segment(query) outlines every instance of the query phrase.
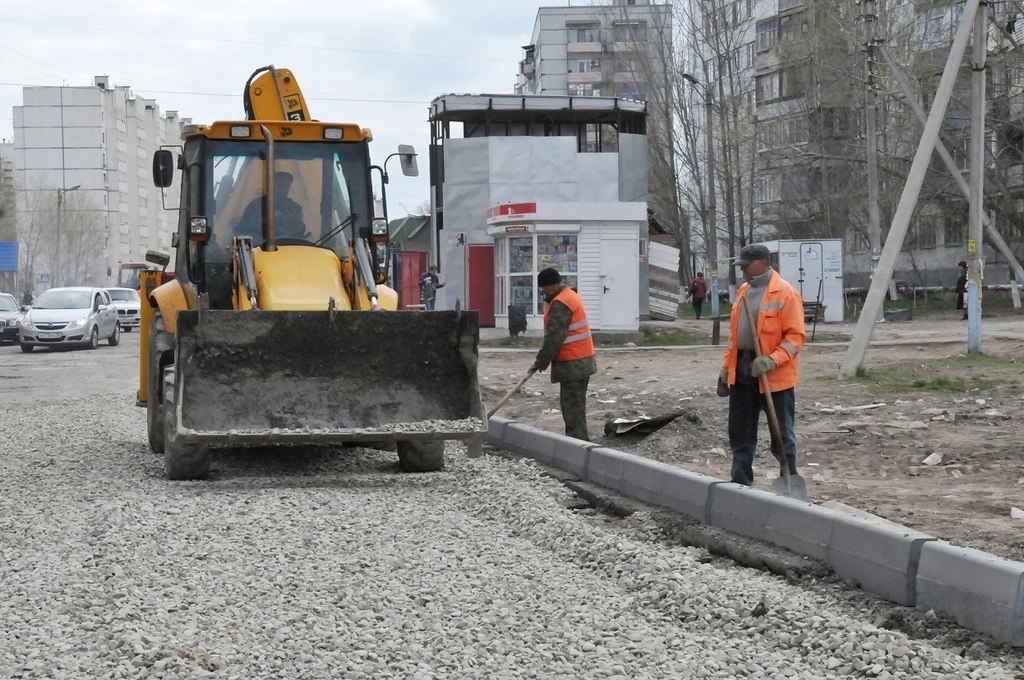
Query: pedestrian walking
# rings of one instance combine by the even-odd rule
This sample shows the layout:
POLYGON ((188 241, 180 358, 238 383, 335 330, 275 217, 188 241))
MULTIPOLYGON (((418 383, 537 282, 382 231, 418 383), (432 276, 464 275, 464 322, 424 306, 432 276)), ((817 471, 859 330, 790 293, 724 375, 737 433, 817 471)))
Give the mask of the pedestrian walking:
POLYGON ((966 261, 959 261, 958 266, 959 270, 955 285, 955 291, 957 295, 956 306, 956 310, 963 310, 963 320, 967 320, 968 316, 964 303, 967 286, 968 271, 966 261))
POLYGON ((695 318, 700 320, 702 307, 707 294, 707 285, 702 272, 697 272, 695 276, 691 282, 688 290, 693 308, 695 313, 695 318))
POLYGON ((730 336, 719 377, 718 394, 729 397, 728 432, 732 455, 731 482, 753 486, 753 466, 760 414, 768 408, 759 378, 767 373, 770 394, 779 422, 782 442, 778 441, 775 432, 771 432, 771 446, 777 457, 787 461, 790 474, 796 475, 797 450, 795 436, 795 387, 798 381, 798 355, 806 342, 803 305, 800 294, 769 265, 769 249, 760 243, 744 246, 735 262, 742 270, 745 283, 739 289, 730 316, 730 336), (749 305, 757 326, 752 328, 743 309, 744 304, 749 305), (759 342, 762 356, 758 357, 755 342, 759 342))
POLYGON ((435 264, 431 264, 419 277, 419 285, 421 293, 421 301, 426 311, 431 311, 435 309, 436 290, 442 287, 446 284, 440 281, 438 274, 438 269, 435 264))
POLYGON ((547 302, 544 317, 544 339, 531 370, 542 371, 551 365, 551 383, 560 383, 560 406, 567 436, 589 441, 586 417, 586 397, 590 376, 597 372, 595 350, 590 327, 582 301, 577 293, 562 282, 561 276, 554 268, 546 268, 538 273, 537 283, 547 302))

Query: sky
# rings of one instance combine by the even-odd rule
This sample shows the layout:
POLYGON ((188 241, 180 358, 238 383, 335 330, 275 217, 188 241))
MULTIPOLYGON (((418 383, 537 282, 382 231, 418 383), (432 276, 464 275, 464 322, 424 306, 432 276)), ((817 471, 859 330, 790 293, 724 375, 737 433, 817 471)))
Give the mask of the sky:
POLYGON ((523 46, 529 43, 538 7, 592 4, 583 0, 370 0, 295 0, 288 2, 261 0, 222 0, 163 2, 132 0, 35 0, 23 3, 5 3, 0 22, 0 138, 13 139, 12 107, 21 105, 23 86, 91 86, 96 75, 109 76, 110 86, 128 86, 136 96, 155 99, 162 113, 173 110, 196 123, 243 118, 242 92, 250 73, 265 65, 291 69, 303 92, 313 119, 357 123, 373 131, 372 158, 378 165, 401 144, 412 144, 419 154, 420 177, 403 177, 395 158, 387 165, 391 181, 386 189, 391 217, 404 215, 429 200, 427 155, 430 133, 427 119, 430 101, 443 94, 513 93, 523 46))

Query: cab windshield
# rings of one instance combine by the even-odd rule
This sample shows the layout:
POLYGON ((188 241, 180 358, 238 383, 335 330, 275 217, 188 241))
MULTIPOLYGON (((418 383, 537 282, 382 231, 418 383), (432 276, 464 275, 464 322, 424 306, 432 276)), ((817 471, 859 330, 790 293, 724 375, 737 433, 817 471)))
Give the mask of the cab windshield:
MULTIPOLYGON (((353 229, 368 228, 372 215, 366 142, 343 143, 297 142, 292 143, 277 141, 274 146, 274 205, 276 236, 279 240, 305 242, 328 247, 343 256, 347 251, 347 235, 351 235, 353 229)), ((204 210, 211 232, 210 241, 221 247, 208 249, 208 262, 217 259, 216 253, 227 253, 233 236, 251 236, 257 246, 264 241, 263 225, 267 202, 264 197, 265 156, 267 147, 263 142, 213 140, 208 143, 208 167, 204 210)))

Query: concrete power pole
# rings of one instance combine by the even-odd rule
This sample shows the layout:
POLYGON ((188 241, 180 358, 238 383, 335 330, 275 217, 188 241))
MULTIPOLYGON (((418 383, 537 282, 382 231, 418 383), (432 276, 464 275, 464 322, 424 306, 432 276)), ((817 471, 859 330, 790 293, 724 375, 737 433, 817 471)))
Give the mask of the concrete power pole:
MULTIPOLYGON (((866 68, 865 111, 866 155, 868 190, 869 237, 871 252, 871 264, 872 280, 876 276, 882 248, 879 209, 879 186, 877 160, 877 111, 875 77, 875 34, 874 30, 875 20, 875 0, 865 0, 864 7, 866 68)), ((884 309, 880 306, 875 321, 884 322, 884 309)))

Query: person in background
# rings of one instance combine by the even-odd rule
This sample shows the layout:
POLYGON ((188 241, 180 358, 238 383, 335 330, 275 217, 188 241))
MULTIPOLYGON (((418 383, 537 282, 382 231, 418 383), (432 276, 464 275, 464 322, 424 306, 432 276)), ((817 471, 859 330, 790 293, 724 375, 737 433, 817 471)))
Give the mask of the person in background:
POLYGON ((588 319, 581 299, 575 291, 562 283, 561 275, 554 268, 546 268, 538 273, 537 283, 547 302, 544 317, 544 336, 543 343, 530 370, 542 371, 551 365, 551 383, 560 383, 560 404, 566 435, 585 441, 589 441, 586 416, 586 398, 590 376, 597 372, 596 355, 588 319))
POLYGON ((731 312, 729 341, 718 380, 718 395, 729 397, 728 434, 732 453, 731 482, 753 486, 752 466, 755 455, 760 414, 767 409, 766 397, 761 391, 760 376, 767 374, 770 391, 780 426, 782 441, 777 442, 775 432, 771 432, 772 451, 783 453, 791 474, 797 474, 796 465, 797 451, 794 426, 795 412, 795 386, 798 381, 798 355, 806 341, 803 304, 799 292, 769 265, 769 249, 760 243, 744 246, 735 262, 741 268, 745 282, 739 289, 731 312), (752 329, 743 306, 745 300, 755 318, 756 327, 752 329), (756 356, 755 341, 760 343, 761 357, 756 356))
POLYGON ((694 278, 691 282, 688 291, 690 296, 696 319, 700 320, 702 307, 707 294, 707 285, 702 272, 697 272, 694 278))
POLYGON ((968 270, 966 261, 960 261, 958 264, 959 270, 955 285, 955 291, 957 295, 956 306, 956 310, 963 310, 963 320, 968 320, 968 315, 964 303, 965 295, 967 287, 968 270))
POLYGON ((438 266, 432 263, 419 277, 419 285, 421 292, 421 299, 425 311, 431 311, 435 309, 436 291, 439 288, 444 287, 445 283, 441 282, 438 275, 438 266))

